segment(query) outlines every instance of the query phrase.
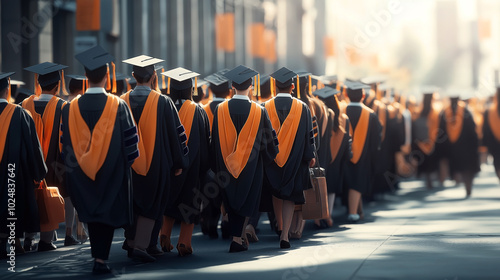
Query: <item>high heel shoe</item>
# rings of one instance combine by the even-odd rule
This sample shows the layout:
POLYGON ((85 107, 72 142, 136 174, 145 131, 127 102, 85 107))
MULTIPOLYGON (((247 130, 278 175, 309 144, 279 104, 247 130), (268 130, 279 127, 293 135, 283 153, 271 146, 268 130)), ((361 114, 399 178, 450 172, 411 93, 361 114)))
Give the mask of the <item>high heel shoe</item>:
POLYGON ((169 238, 165 235, 161 235, 160 238, 160 245, 163 251, 166 252, 171 252, 173 249, 173 245, 171 243, 169 238))
POLYGON ((179 245, 178 243, 176 247, 179 255, 181 257, 182 257, 190 255, 193 253, 192 247, 188 247, 184 244, 180 243, 179 245))
POLYGON ((253 226, 249 224, 246 228, 245 231, 246 239, 250 242, 254 243, 259 241, 259 240, 256 234, 255 230, 253 226))

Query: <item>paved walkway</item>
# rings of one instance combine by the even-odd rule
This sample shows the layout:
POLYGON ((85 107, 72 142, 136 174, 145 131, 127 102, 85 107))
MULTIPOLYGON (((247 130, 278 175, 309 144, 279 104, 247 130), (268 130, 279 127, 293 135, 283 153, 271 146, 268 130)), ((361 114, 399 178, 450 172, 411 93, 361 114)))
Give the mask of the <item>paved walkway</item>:
MULTIPOLYGON (((306 227, 303 240, 292 242, 292 250, 280 250, 277 236, 270 230, 268 224, 261 225, 260 242, 251 245, 249 251, 236 254, 228 254, 229 242, 225 240, 210 240, 197 230, 193 239, 194 255, 186 258, 177 257, 176 252, 163 255, 155 264, 136 264, 129 260, 121 247, 123 231, 116 232, 109 264, 117 270, 113 278, 122 279, 283 279, 292 280, 323 279, 500 279, 500 186, 491 166, 485 166, 479 177, 475 181, 472 198, 466 200, 464 186, 455 187, 448 181, 444 188, 426 191, 421 181, 410 181, 403 183, 397 195, 386 196, 386 201, 370 204, 366 208, 368 215, 364 223, 352 225, 342 223, 343 209, 336 209, 335 214, 340 217, 335 222, 341 224, 331 229, 319 231, 314 229, 310 222, 306 227)), ((53 252, 31 253, 17 257, 16 274, 8 273, 5 262, 1 266, 0 279, 93 279, 90 273, 92 262, 88 244, 83 246, 63 247, 53 252)), ((174 228, 172 242, 176 242, 179 228, 174 228)), ((62 246, 62 240, 55 244, 62 246)))

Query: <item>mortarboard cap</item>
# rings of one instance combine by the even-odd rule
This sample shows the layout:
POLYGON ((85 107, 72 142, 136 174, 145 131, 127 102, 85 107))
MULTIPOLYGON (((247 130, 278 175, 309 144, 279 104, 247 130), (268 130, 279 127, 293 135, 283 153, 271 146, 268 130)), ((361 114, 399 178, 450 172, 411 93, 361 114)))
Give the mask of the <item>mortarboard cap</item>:
POLYGON ((78 75, 67 75, 65 76, 71 79, 82 81, 83 81, 87 80, 86 76, 78 75))
POLYGON ((48 62, 43 63, 24 68, 26 70, 38 74, 38 82, 42 87, 50 85, 58 82, 61 78, 59 71, 63 69, 67 68, 67 66, 59 64, 48 62))
POLYGON ((327 86, 323 88, 315 91, 313 94, 313 95, 318 97, 323 100, 325 100, 332 97, 339 92, 339 91, 333 88, 327 86))
POLYGON ((204 81, 205 80, 212 85, 217 86, 219 86, 229 82, 229 80, 224 76, 218 72, 205 77, 204 81))
POLYGON ((285 88, 291 86, 293 78, 297 77, 297 73, 285 67, 283 67, 269 76, 273 77, 276 81, 276 85, 280 88, 285 88))
POLYGON ((162 66, 156 67, 154 66, 162 62, 164 62, 164 60, 156 58, 151 57, 146 55, 140 55, 135 57, 127 59, 128 60, 123 60, 123 62, 128 64, 133 65, 133 72, 141 76, 149 76, 153 74, 156 70, 162 69, 162 66))
POLYGON ((161 74, 171 78, 170 85, 170 89, 177 90, 183 90, 191 88, 193 86, 191 78, 194 78, 200 75, 200 74, 184 68, 180 67, 174 69, 161 73, 161 74))
POLYGON ((74 56, 84 67, 90 71, 93 71, 101 67, 105 66, 109 63, 114 61, 114 57, 105 50, 100 46, 95 46, 74 56))
POLYGON ((239 65, 233 69, 223 74, 225 77, 232 81, 234 87, 239 90, 245 90, 249 88, 251 84, 252 80, 252 78, 258 74, 256 71, 243 65, 239 65))
POLYGON ((347 80, 344 82, 344 86, 349 90, 356 90, 369 89, 372 88, 368 85, 360 82, 347 80))
POLYGON ((3 89, 8 87, 9 83, 8 78, 14 74, 16 72, 8 72, 4 73, 0 73, 0 90, 4 90, 3 89))

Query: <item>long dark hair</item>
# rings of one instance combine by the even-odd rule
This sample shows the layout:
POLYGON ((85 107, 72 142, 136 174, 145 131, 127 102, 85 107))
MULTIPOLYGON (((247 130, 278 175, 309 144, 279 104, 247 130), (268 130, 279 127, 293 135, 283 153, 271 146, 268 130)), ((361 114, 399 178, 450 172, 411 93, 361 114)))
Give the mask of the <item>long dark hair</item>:
POLYGON ((332 109, 335 114, 334 117, 334 123, 333 128, 335 132, 337 132, 339 128, 340 122, 339 124, 340 111, 338 98, 335 94, 332 98, 328 98, 328 99, 324 101, 325 105, 329 108, 332 109))
POLYGON ((432 104, 433 94, 424 94, 422 103, 423 105, 422 112, 421 110, 420 117, 427 117, 432 109, 432 104))

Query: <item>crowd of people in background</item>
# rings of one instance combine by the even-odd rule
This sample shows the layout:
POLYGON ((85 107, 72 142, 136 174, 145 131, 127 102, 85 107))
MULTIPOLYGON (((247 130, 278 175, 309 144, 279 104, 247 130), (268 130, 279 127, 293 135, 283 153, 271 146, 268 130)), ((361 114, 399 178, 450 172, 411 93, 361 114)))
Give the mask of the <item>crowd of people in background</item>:
MULTIPOLYGON (((0 257, 6 258, 10 231, 7 223, 9 215, 17 218, 14 243, 16 253, 55 250, 56 228, 41 230, 39 212, 34 192, 41 184, 58 187, 65 201, 65 230, 64 246, 83 244, 90 238, 94 275, 112 272, 107 263, 115 228, 125 228, 125 240, 122 247, 134 261, 153 262, 165 252, 176 250, 181 257, 194 253, 191 240, 195 226, 200 225, 203 233, 213 239, 221 237, 230 240, 229 253, 247 251, 251 242, 258 242, 257 229, 262 212, 267 212, 271 227, 279 236, 279 249, 291 249, 290 240, 301 238, 305 223, 301 211, 305 202, 304 191, 311 188, 310 167, 319 166, 325 169, 329 212, 332 216, 335 200, 347 208, 347 222, 356 223, 364 219, 363 202, 375 200, 385 193, 395 193, 401 180, 415 176, 424 178, 427 188, 432 189, 448 178, 465 185, 465 197, 471 197, 474 178, 489 154, 493 155, 495 170, 500 178, 500 125, 499 88, 496 93, 486 97, 465 96, 452 92, 446 98, 433 91, 422 92, 424 98, 402 94, 381 79, 341 80, 336 76, 319 76, 282 67, 270 75, 262 75, 243 65, 230 69, 223 69, 202 79, 197 72, 181 68, 165 71, 159 66, 164 60, 143 55, 122 61, 133 66, 131 75, 115 73, 114 58, 98 45, 76 56, 85 69, 85 76, 64 74, 64 65, 48 62, 26 68, 35 74, 35 91, 22 87, 23 82, 10 80, 12 72, 0 74, 0 160, 1 198, 0 257), (180 234, 176 243, 170 238, 175 222, 180 222, 180 234), (15 193, 16 209, 13 215, 9 212, 8 201, 10 193, 15 193)), ((330 218, 313 220, 317 228, 333 227, 334 221, 330 218)))

